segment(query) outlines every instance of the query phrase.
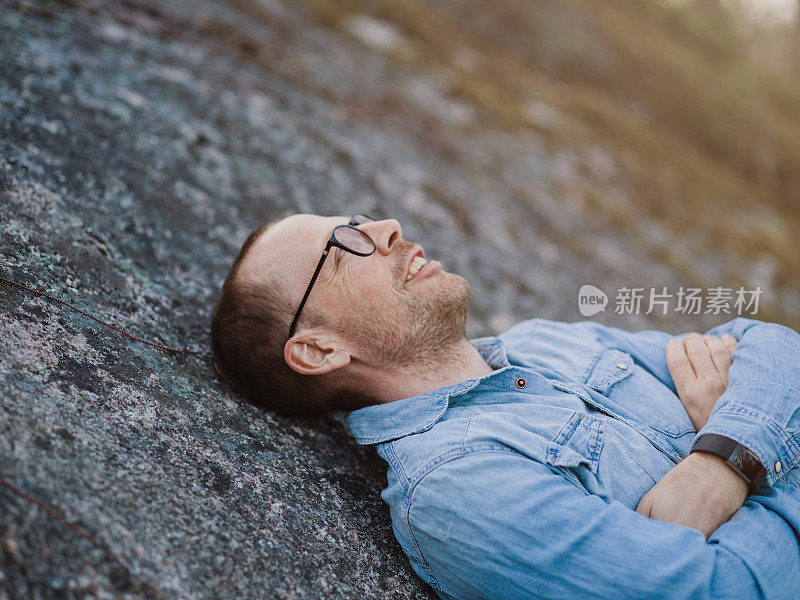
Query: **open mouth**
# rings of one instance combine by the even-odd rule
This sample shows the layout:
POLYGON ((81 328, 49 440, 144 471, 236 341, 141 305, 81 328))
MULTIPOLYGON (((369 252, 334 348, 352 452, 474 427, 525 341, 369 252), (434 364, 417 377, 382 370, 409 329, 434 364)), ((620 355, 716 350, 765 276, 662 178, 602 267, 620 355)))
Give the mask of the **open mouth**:
POLYGON ((410 281, 428 262, 424 255, 423 249, 419 249, 413 253, 412 257, 408 265, 406 277, 405 281, 410 281))

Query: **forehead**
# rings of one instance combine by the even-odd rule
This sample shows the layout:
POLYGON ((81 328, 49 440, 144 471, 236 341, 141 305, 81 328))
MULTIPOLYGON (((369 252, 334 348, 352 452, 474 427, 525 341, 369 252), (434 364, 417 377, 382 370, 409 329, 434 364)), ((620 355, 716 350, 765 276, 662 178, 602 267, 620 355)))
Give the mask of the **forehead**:
POLYGON ((298 214, 286 218, 269 227, 254 243, 240 267, 239 276, 245 279, 259 279, 266 273, 277 267, 283 272, 307 265, 311 270, 318 260, 334 227, 348 222, 348 218, 343 216, 325 217, 307 214, 298 214))

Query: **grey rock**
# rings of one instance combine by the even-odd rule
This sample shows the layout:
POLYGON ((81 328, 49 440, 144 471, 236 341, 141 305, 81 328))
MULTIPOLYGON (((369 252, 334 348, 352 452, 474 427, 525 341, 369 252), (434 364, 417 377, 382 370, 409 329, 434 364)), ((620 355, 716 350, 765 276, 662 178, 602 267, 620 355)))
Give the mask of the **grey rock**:
MULTIPOLYGON (((386 469, 374 452, 351 441, 338 414, 305 421, 283 419, 248 405, 218 381, 206 351, 209 315, 226 271, 246 234, 262 222, 297 210, 342 215, 356 210, 399 218, 407 237, 424 242, 427 253, 468 278, 474 291, 468 331, 471 336, 493 333, 529 316, 578 320, 576 296, 581 284, 676 285, 684 282, 643 240, 608 226, 581 199, 581 190, 596 183, 623 207, 632 205, 624 174, 596 148, 555 147, 531 131, 507 132, 480 121, 476 110, 442 92, 442 75, 414 68, 317 21, 300 3, 193 0, 63 1, 0 2, 0 275, 54 295, 151 341, 205 352, 198 356, 163 353, 60 306, 0 282, 0 598, 434 598, 433 592, 417 578, 394 538, 381 496, 386 469), (433 90, 438 100, 427 113, 419 90, 433 90)), ((602 319, 616 325, 696 328, 721 318, 672 319, 609 314, 602 319)), ((638 230, 664 244, 659 227, 642 225, 638 230)))

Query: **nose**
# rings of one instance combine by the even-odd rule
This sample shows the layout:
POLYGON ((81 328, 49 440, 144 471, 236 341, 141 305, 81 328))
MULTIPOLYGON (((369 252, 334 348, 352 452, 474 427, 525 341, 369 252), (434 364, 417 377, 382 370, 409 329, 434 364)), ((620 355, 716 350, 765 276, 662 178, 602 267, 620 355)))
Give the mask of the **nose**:
POLYGON ((387 255, 391 253, 396 245, 402 238, 402 230, 398 221, 394 219, 385 219, 363 225, 362 228, 373 240, 376 246, 376 251, 383 255, 387 255))

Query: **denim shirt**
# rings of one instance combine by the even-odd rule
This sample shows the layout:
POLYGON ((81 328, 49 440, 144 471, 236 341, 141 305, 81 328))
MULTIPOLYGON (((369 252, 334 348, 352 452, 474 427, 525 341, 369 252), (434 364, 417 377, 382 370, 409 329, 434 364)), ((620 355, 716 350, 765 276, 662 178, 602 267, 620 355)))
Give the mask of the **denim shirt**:
POLYGON ((537 319, 522 322, 501 336, 471 340, 494 372, 421 395, 353 411, 346 419, 352 435, 360 444, 373 444, 388 464, 388 486, 381 494, 389 506, 394 532, 415 571, 444 599, 591 598, 611 599, 800 598, 800 469, 795 468, 800 460, 800 334, 776 324, 738 318, 708 331, 716 337, 728 332, 739 341, 729 373, 729 385, 701 430, 696 433, 671 380, 665 358, 666 343, 673 335, 658 331, 629 332, 587 321, 568 323, 537 319), (768 471, 767 480, 733 517, 707 538, 693 528, 650 519, 634 511, 643 495, 688 453, 695 437, 708 432, 734 438, 754 452, 768 471))

